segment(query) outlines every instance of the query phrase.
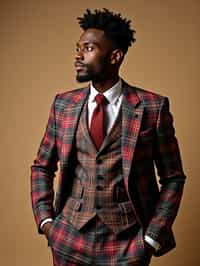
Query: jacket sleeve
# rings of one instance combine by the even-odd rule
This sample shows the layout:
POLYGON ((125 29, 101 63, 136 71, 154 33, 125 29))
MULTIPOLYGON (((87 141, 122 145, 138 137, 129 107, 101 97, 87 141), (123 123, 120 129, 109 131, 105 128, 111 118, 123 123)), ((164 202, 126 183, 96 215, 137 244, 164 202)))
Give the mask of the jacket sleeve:
POLYGON ((58 158, 56 140, 56 129, 55 108, 55 104, 57 96, 56 96, 51 108, 47 126, 38 151, 37 156, 31 168, 31 194, 32 206, 35 219, 38 229, 39 233, 43 233, 40 228, 40 225, 43 220, 47 218, 53 218, 54 214, 53 205, 54 196, 53 183, 54 177, 57 170, 57 166, 58 158))
POLYGON ((175 131, 173 125, 173 119, 171 114, 169 111, 169 102, 167 98, 164 98, 160 107, 156 130, 157 134, 155 144, 155 152, 154 157, 160 184, 160 193, 159 198, 153 215, 148 226, 145 234, 149 236, 160 244, 162 249, 162 245, 165 245, 165 241, 166 237, 170 231, 173 223, 177 214, 181 199, 182 195, 185 178, 183 171, 178 144, 175 135, 175 131))

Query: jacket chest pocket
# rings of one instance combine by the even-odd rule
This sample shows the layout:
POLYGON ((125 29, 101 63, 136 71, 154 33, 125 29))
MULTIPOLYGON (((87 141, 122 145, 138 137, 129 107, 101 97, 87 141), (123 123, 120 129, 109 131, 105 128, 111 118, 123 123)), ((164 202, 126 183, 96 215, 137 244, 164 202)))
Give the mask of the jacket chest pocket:
POLYGON ((155 138, 155 129, 153 128, 150 128, 146 129, 140 132, 138 138, 138 143, 142 145, 147 145, 153 143, 153 142, 155 138))
POLYGON ((150 140, 155 136, 155 129, 153 128, 148 128, 144 130, 139 133, 139 140, 143 141, 150 140))

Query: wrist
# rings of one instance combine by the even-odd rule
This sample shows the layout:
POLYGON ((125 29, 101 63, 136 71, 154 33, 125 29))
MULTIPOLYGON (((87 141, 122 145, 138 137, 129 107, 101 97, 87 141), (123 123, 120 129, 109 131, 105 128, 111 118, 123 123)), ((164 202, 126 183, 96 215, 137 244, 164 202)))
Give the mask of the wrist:
POLYGON ((145 235, 145 242, 149 244, 148 245, 154 248, 154 251, 158 251, 160 248, 161 247, 159 243, 147 235, 145 235))
POLYGON ((41 222, 40 227, 40 229, 43 231, 42 229, 45 224, 49 222, 52 222, 53 220, 53 219, 49 217, 45 219, 41 222))
POLYGON ((45 235, 48 236, 50 229, 52 225, 52 222, 50 221, 48 222, 47 222, 43 225, 42 230, 45 235))
POLYGON ((151 251, 154 252, 156 251, 154 247, 147 242, 145 240, 145 247, 151 251))

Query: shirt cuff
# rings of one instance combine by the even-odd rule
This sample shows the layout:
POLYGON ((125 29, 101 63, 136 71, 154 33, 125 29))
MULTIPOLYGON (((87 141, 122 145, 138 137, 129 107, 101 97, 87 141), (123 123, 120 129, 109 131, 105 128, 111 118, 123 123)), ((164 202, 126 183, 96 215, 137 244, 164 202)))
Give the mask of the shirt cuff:
POLYGON ((161 248, 160 244, 156 241, 154 240, 150 237, 146 235, 145 236, 145 241, 150 245, 157 251, 161 248))
POLYGON ((40 229, 42 230, 42 228, 44 225, 45 224, 48 222, 53 222, 53 219, 51 218, 47 218, 43 220, 40 225, 40 229))

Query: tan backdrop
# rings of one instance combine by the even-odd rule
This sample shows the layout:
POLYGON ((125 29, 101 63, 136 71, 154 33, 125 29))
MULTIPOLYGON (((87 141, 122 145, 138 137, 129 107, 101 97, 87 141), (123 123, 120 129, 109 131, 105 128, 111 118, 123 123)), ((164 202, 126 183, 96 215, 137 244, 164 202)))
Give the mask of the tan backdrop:
POLYGON ((132 24, 137 30, 135 46, 130 49, 122 68, 120 75, 130 83, 169 96, 171 103, 171 109, 174 115, 177 136, 179 140, 185 171, 188 177, 179 214, 175 223, 174 228, 176 234, 177 248, 165 256, 153 259, 152 266, 196 266, 200 265, 199 252, 199 226, 200 212, 199 199, 200 173, 199 112, 198 103, 200 95, 199 56, 200 38, 199 34, 200 18, 200 0, 151 0, 131 0, 121 1, 103 0, 99 1, 87 0, 60 1, 46 0, 2 0, 0 6, 0 56, 1 60, 0 71, 0 87, 1 157, 0 202, 1 206, 0 231, 0 264, 6 266, 40 266, 51 265, 51 256, 44 237, 38 236, 32 213, 30 199, 30 166, 36 154, 46 124, 50 106, 56 93, 77 87, 73 63, 75 44, 81 32, 75 18, 81 15, 87 7, 94 8, 106 7, 121 13, 125 16, 132 19, 132 24))

